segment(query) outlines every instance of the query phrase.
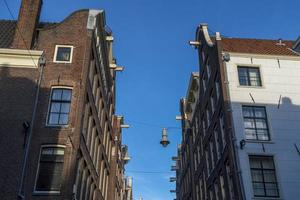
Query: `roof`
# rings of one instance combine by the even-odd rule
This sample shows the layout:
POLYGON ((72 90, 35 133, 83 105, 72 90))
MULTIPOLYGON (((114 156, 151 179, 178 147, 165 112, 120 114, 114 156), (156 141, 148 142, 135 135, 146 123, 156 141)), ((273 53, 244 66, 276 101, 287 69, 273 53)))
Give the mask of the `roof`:
POLYGON ((8 20, 0 20, 0 48, 9 48, 13 40, 14 35, 17 22, 16 21, 8 20))
MULTIPOLYGON (((12 42, 13 42, 13 38, 14 36, 17 23, 17 21, 13 20, 1 20, 0 18, 0 48, 9 48, 12 42)), ((50 27, 58 23, 46 22, 40 22, 37 27, 37 29, 41 29, 50 27)))
POLYGON ((223 51, 238 53, 259 54, 268 55, 272 55, 293 56, 298 56, 300 55, 291 50, 294 44, 294 41, 286 40, 282 40, 282 44, 280 45, 278 40, 256 39, 233 38, 232 38, 222 38, 222 45, 223 51))

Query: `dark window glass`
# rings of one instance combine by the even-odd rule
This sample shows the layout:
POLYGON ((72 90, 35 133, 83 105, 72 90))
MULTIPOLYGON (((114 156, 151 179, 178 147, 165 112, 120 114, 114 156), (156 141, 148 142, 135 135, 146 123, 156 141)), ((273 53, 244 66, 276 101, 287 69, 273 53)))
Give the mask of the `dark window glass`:
POLYGON ((238 71, 239 81, 240 85, 245 86, 261 86, 261 79, 260 75, 259 68, 255 67, 238 67, 238 71))
POLYGON ((43 147, 41 152, 39 168, 37 181, 36 186, 36 191, 60 191, 63 166, 64 154, 64 148, 54 147, 43 147))
POLYGON ((265 107, 246 106, 242 106, 244 122, 245 132, 246 139, 251 140, 270 140, 266 112, 265 107))
POLYGON ((259 197, 279 197, 278 185, 277 182, 274 164, 273 159, 272 157, 252 156, 250 156, 250 165, 254 195, 254 196, 259 197))
POLYGON ((70 62, 71 60, 71 47, 57 47, 56 61, 61 61, 70 62))
POLYGON ((70 108, 71 102, 72 90, 70 89, 64 89, 58 88, 52 90, 51 100, 49 113, 48 120, 48 124, 51 125, 67 125, 68 123, 70 108))

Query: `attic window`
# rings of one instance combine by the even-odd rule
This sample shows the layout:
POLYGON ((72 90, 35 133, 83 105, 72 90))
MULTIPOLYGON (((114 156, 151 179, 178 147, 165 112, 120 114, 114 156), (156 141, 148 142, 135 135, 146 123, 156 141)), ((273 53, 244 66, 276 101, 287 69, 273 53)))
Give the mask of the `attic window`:
POLYGON ((54 62, 61 63, 70 63, 72 62, 73 46, 57 45, 56 45, 55 49, 54 62))

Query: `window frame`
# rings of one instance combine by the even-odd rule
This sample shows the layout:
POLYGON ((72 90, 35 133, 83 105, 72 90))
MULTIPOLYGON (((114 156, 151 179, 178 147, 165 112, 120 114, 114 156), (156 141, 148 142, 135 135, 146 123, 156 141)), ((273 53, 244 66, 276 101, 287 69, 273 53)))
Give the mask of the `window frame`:
POLYGON ((248 158, 250 173, 251 183, 252 189, 252 193, 254 198, 268 198, 277 199, 281 197, 280 190, 279 182, 278 180, 277 169, 275 161, 274 155, 256 154, 250 154, 249 153, 248 158), (264 177, 265 174, 263 172, 264 170, 264 168, 251 168, 250 164, 250 160, 251 156, 253 158, 263 159, 264 158, 272 159, 272 161, 274 169, 265 169, 266 170, 270 171, 271 170, 274 172, 275 180, 275 182, 269 182, 265 182, 264 177), (262 172, 262 181, 264 182, 257 182, 259 183, 263 183, 264 187, 264 190, 265 196, 259 195, 255 195, 254 192, 253 181, 254 183, 252 176, 252 169, 257 170, 263 171, 262 172), (269 183, 276 184, 277 191, 278 195, 276 196, 267 196, 265 186, 266 183, 269 183))
POLYGON ((48 103, 48 108, 46 120, 46 127, 65 127, 65 128, 69 127, 70 123, 70 118, 72 110, 71 108, 72 104, 73 92, 73 87, 67 86, 52 86, 50 92, 48 103), (53 90, 55 90, 56 89, 68 89, 72 91, 70 102, 70 108, 69 113, 68 124, 61 124, 63 125, 57 124, 49 124, 49 120, 51 108, 52 98, 53 90))
POLYGON ((271 132, 269 124, 269 118, 267 113, 267 109, 266 106, 262 105, 251 105, 243 104, 241 107, 241 111, 243 122, 244 136, 246 141, 253 142, 271 142, 272 138, 271 137, 271 132), (254 124, 255 126, 255 133, 256 139, 247 139, 246 136, 245 118, 244 116, 243 109, 245 107, 260 108, 264 108, 265 114, 265 118, 256 118, 255 116, 253 117, 245 117, 247 118, 254 119, 254 122, 256 122, 256 119, 264 119, 266 122, 266 129, 268 133, 267 135, 269 139, 265 140, 258 139, 257 128, 256 129, 256 124, 254 124))
MULTIPOLYGON (((246 64, 236 64, 236 68, 237 78, 238 86, 241 87, 259 88, 263 88, 264 87, 262 73, 261 67, 260 65, 246 64), (239 68, 254 68, 258 69, 260 81, 260 85, 241 85, 240 81, 239 72, 239 68)), ((249 75, 249 73, 246 74, 249 75)))
MULTIPOLYGON (((40 150, 38 162, 38 165, 36 169, 36 174, 35 178, 33 194, 42 194, 55 195, 59 195, 61 194, 61 190, 57 191, 53 190, 47 191, 42 191, 36 190, 38 178, 39 176, 40 165, 40 161, 42 154, 43 147, 44 148, 50 147, 55 148, 63 148, 64 150, 64 162, 62 163, 65 163, 65 159, 66 147, 65 145, 55 144, 45 144, 40 146, 40 150)), ((62 172, 64 172, 64 164, 63 167, 62 172)), ((63 184, 63 181, 62 182, 63 184)))
POLYGON ((55 50, 53 60, 54 63, 68 63, 68 64, 72 63, 73 55, 74 46, 70 45, 55 45, 55 50), (57 60, 57 56, 58 50, 60 47, 65 48, 69 48, 71 49, 70 54, 70 60, 68 61, 63 61, 57 60))

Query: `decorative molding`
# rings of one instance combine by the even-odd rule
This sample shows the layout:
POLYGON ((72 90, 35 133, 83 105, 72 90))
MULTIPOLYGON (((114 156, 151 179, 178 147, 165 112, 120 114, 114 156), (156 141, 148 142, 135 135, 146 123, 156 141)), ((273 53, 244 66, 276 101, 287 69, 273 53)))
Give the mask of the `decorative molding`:
POLYGON ((12 49, 8 49, 0 48, 0 67, 9 67, 28 68, 36 68, 38 67, 39 59, 42 56, 43 52, 44 51, 30 50, 12 49))
POLYGON ((272 59, 289 60, 294 60, 298 61, 300 60, 300 56, 296 56, 280 55, 272 55, 256 54, 243 53, 233 52, 223 51, 222 54, 228 53, 231 55, 229 56, 237 57, 254 58, 259 58, 272 59))
POLYGON ((213 46, 213 43, 209 35, 208 29, 208 25, 206 24, 201 24, 201 28, 205 39, 207 44, 211 47, 213 46))

